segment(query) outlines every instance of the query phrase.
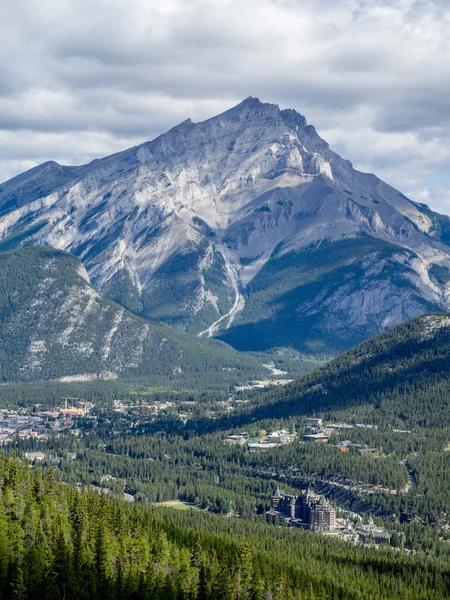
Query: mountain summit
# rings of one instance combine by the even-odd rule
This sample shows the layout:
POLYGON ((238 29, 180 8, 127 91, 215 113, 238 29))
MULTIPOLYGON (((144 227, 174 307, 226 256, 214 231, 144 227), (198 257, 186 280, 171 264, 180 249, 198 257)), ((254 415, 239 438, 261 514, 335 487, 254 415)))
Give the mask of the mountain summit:
POLYGON ((336 352, 396 324, 427 311, 450 309, 450 219, 432 212, 427 206, 415 203, 373 175, 355 171, 350 162, 335 154, 302 115, 250 97, 226 112, 199 124, 188 120, 150 142, 80 167, 64 167, 50 161, 0 185, 0 249, 10 249, 20 245, 46 245, 75 254, 85 266, 92 284, 103 294, 139 315, 157 318, 201 336, 219 336, 239 349, 263 349, 276 346, 291 346, 306 352, 336 352))

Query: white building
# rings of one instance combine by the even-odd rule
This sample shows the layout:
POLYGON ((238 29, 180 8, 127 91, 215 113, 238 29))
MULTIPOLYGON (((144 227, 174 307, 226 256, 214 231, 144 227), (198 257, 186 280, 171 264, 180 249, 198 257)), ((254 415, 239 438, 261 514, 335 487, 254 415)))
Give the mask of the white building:
POLYGON ((288 443, 289 441, 289 435, 288 431, 283 429, 284 430, 276 430, 271 433, 268 438, 269 443, 279 444, 288 443))

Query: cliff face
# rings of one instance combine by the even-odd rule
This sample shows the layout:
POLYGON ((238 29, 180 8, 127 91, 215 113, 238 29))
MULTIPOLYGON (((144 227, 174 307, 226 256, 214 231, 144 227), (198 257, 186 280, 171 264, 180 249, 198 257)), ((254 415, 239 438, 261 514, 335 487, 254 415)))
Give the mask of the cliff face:
POLYGON ((32 244, 48 245, 79 256, 97 290, 138 314, 153 317, 203 336, 219 335, 240 349, 290 345, 306 351, 337 351, 427 310, 449 309, 450 249, 445 240, 449 219, 436 214, 423 205, 417 205, 373 175, 361 173, 333 152, 300 114, 249 98, 234 108, 201 124, 186 121, 153 141, 81 167, 63 167, 49 162, 0 186, 0 249, 32 244))

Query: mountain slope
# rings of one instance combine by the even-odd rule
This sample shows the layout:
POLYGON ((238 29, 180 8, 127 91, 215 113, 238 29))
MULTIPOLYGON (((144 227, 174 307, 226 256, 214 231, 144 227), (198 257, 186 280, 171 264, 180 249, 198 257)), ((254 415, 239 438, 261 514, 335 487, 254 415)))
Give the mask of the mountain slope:
POLYGON ((139 315, 156 317, 178 327, 206 336, 218 335, 239 349, 260 349, 287 344, 303 351, 336 352, 422 312, 450 309, 450 219, 413 202, 371 174, 362 174, 332 151, 300 114, 249 98, 237 106, 200 124, 186 121, 155 140, 81 167, 63 167, 49 162, 0 186, 0 250, 30 244, 48 245, 76 254, 82 261, 93 283, 101 292, 139 315))
POLYGON ((275 346, 291 346, 307 353, 326 352, 330 350, 341 352, 414 314, 436 310, 437 303, 413 283, 416 275, 411 265, 417 256, 409 250, 367 235, 363 235, 286 254, 275 251, 269 260, 250 283, 246 291, 246 309, 220 337, 240 350, 266 349, 275 346))
POLYGON ((74 256, 48 248, 28 247, 0 253, 0 377, 2 381, 31 381, 62 378, 66 380, 113 379, 119 377, 127 379, 142 379, 149 382, 170 381, 184 384, 214 379, 219 383, 257 373, 258 367, 252 358, 240 355, 232 349, 219 342, 193 340, 161 323, 150 322, 136 316, 115 303, 101 297, 89 282, 85 269, 74 256))
POLYGON ((299 415, 347 413, 347 417, 360 422, 376 423, 403 429, 436 428, 442 433, 446 430, 450 419, 450 314, 436 313, 421 316, 400 325, 363 343, 328 363, 323 367, 282 388, 264 393, 255 400, 256 407, 241 418, 244 423, 251 422, 261 418, 279 418, 299 415))
POLYGON ((293 469, 297 471, 302 486, 309 481, 353 511, 367 511, 383 517, 388 528, 393 521, 402 528, 412 547, 420 547, 431 553, 433 546, 447 537, 449 529, 450 477, 450 313, 436 313, 417 317, 369 340, 331 361, 324 367, 304 376, 290 385, 253 397, 241 413, 218 420, 211 425, 207 422, 197 425, 200 431, 222 430, 245 431, 297 426, 303 434, 305 417, 323 417, 329 444, 289 444, 286 449, 252 460, 257 465, 285 467, 283 483, 289 481, 293 469), (342 453, 335 448, 338 442, 349 443, 348 452, 342 453), (364 448, 377 449, 370 457, 364 454, 364 448), (375 488, 368 490, 363 485, 369 478, 375 488), (427 530, 430 525, 435 530, 433 543, 427 530))

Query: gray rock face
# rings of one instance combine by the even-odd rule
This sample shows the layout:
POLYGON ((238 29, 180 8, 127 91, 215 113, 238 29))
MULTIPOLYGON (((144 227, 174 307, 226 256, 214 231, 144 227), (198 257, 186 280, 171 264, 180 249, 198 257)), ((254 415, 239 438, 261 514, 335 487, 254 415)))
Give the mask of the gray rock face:
POLYGON ((413 202, 371 174, 358 173, 349 162, 336 155, 299 113, 249 98, 236 107, 201 124, 186 121, 155 140, 81 167, 63 167, 49 162, 0 186, 0 242, 3 249, 22 244, 44 244, 76 254, 82 261, 95 288, 139 314, 150 315, 205 336, 221 334, 237 347, 247 347, 241 339, 260 326, 268 341, 255 346, 290 344, 303 349, 306 337, 324 350, 333 348, 333 332, 345 331, 344 346, 385 328, 427 310, 450 308, 450 247, 445 243, 448 220, 413 202), (305 262, 320 258, 322 265, 305 267, 305 262), (380 241, 374 249, 371 239, 380 241), (286 327, 294 333, 286 337, 286 327))

